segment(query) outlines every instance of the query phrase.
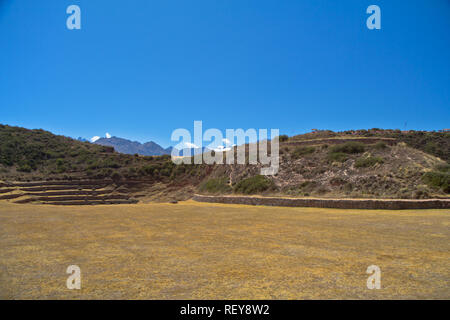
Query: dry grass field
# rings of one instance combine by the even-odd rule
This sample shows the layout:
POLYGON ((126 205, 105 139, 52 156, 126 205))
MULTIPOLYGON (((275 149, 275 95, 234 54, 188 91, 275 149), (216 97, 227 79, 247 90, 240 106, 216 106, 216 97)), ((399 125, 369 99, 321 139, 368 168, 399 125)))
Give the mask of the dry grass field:
POLYGON ((21 205, 0 202, 0 298, 5 299, 339 299, 417 299, 450 299, 450 210, 412 210, 398 211, 263 207, 199 203, 188 201, 175 204, 147 204, 104 206, 71 206, 21 205), (70 265, 79 265, 82 277, 81 290, 67 290, 66 285, 66 268, 70 265), (366 268, 373 263, 381 268, 381 290, 368 290, 366 268))

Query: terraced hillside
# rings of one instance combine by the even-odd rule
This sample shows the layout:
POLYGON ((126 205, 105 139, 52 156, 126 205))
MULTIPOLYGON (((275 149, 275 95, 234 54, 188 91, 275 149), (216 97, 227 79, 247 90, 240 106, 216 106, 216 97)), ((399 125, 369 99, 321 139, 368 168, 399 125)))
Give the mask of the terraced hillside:
POLYGON ((334 140, 345 139, 375 138, 390 139, 394 140, 398 143, 403 142, 412 148, 419 150, 437 157, 447 162, 450 162, 450 132, 430 131, 417 131, 411 130, 405 131, 389 129, 382 129, 375 128, 367 130, 349 130, 341 132, 335 132, 328 130, 319 130, 309 133, 294 136, 288 139, 291 142, 297 142, 315 139, 330 139, 334 140))
MULTIPOLYGON (((232 165, 175 165, 169 156, 145 156, 122 154, 111 148, 78 141, 42 130, 30 130, 22 128, 0 125, 0 180, 3 184, 0 191, 0 200, 27 203, 79 204, 124 203, 131 201, 173 201, 190 199, 196 194, 218 195, 231 194, 326 198, 403 199, 448 199, 450 195, 450 132, 418 132, 374 129, 341 132, 319 131, 291 137, 280 136, 280 166, 278 174, 266 177, 260 176, 261 165, 238 164, 232 165)), ((230 156, 224 153, 224 158, 230 156)))
POLYGON ((0 200, 5 200, 20 204, 29 203, 35 203, 59 205, 84 205, 107 204, 127 204, 139 202, 128 192, 123 192, 127 189, 123 186, 114 188, 112 182, 108 180, 93 180, 89 181, 60 181, 46 182, 47 181, 38 182, 4 183, 0 184, 0 200))

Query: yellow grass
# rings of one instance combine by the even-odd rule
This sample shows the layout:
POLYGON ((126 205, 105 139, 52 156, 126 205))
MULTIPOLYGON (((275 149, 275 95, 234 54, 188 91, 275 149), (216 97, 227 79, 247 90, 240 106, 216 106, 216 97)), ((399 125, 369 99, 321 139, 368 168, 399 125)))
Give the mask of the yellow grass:
POLYGON ((135 205, 62 207, 38 205, 16 205, 0 201, 0 298, 5 299, 263 299, 333 299, 337 298, 374 299, 409 298, 450 298, 450 210, 415 210, 399 211, 261 207, 199 203, 189 201, 176 204, 139 204, 135 205), (82 290, 67 290, 66 285, 66 268, 70 265, 77 265, 82 269, 82 290), (366 286, 366 268, 373 263, 381 268, 381 290, 368 290, 366 286))

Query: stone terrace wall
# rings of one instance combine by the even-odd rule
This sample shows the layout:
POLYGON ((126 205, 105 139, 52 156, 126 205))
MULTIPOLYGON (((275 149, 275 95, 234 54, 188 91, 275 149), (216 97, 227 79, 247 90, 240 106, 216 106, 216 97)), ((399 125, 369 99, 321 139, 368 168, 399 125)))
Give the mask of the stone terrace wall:
POLYGON ((388 209, 392 210, 407 209, 450 209, 450 199, 415 200, 398 200, 354 199, 302 199, 286 198, 264 197, 232 196, 214 196, 194 195, 193 200, 201 202, 254 205, 276 206, 293 207, 307 207, 328 208, 351 209, 388 209))
POLYGON ((371 137, 367 138, 347 138, 343 139, 335 138, 325 138, 321 139, 303 140, 296 140, 284 142, 283 141, 283 145, 290 145, 295 146, 310 145, 327 144, 332 145, 341 144, 349 142, 359 142, 365 144, 374 144, 379 142, 383 142, 389 145, 394 145, 397 141, 392 138, 384 138, 371 137))

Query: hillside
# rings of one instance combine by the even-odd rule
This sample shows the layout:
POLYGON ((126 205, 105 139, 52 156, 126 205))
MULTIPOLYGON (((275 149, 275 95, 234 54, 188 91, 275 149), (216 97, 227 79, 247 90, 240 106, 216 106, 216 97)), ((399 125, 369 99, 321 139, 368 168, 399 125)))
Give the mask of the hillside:
MULTIPOLYGON (((0 125, 0 185, 2 180, 6 182, 23 181, 57 181, 104 180, 100 185, 108 184, 112 189, 121 188, 128 192, 137 193, 149 187, 156 193, 160 194, 161 200, 166 200, 177 195, 178 190, 187 185, 197 185, 209 172, 202 166, 175 166, 169 156, 143 156, 122 154, 117 152, 111 147, 103 146, 59 136, 43 130, 32 130, 4 125, 0 125)), ((61 191, 61 187, 57 191, 61 191)))
POLYGON ((315 132, 294 136, 289 139, 290 142, 301 141, 313 139, 323 139, 327 138, 334 139, 344 138, 344 139, 361 137, 366 138, 390 138, 394 139, 398 142, 404 142, 409 146, 440 158, 445 161, 450 162, 450 132, 444 132, 416 131, 412 130, 408 131, 404 131, 387 129, 388 130, 375 128, 368 130, 350 130, 342 132, 335 132, 327 130, 323 130, 315 132))
MULTIPOLYGON (((292 137, 280 136, 280 171, 275 177, 259 176, 260 167, 256 165, 174 165, 168 155, 158 156, 141 156, 118 153, 113 148, 79 141, 42 130, 32 130, 0 124, 0 179, 13 187, 7 192, 26 192, 29 186, 17 184, 13 186, 13 181, 74 181, 66 189, 80 189, 81 195, 85 193, 76 181, 97 181, 89 184, 89 188, 97 190, 95 195, 89 193, 93 200, 112 199, 111 195, 117 194, 127 200, 132 195, 143 201, 160 201, 189 199, 194 193, 213 194, 253 194, 300 197, 345 198, 392 198, 411 199, 448 198, 450 191, 450 166, 448 162, 450 134, 434 132, 404 132, 378 129, 342 132, 321 131, 292 137)), ((44 193, 51 189, 61 195, 63 188, 59 187, 44 187, 44 193)), ((73 191, 62 194, 74 197, 73 191)), ((38 182, 32 187, 42 189, 38 182)), ((38 196, 48 200, 46 193, 38 196)))

